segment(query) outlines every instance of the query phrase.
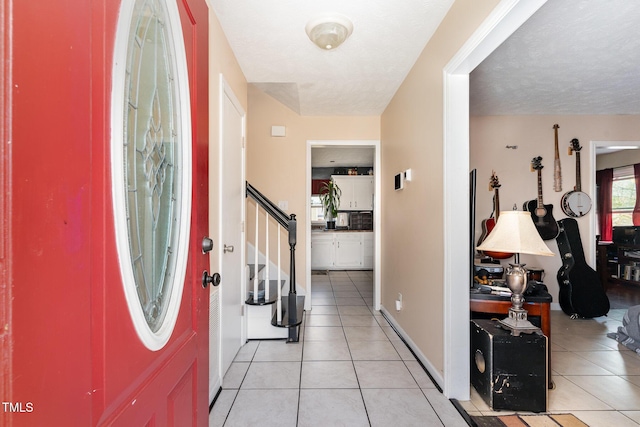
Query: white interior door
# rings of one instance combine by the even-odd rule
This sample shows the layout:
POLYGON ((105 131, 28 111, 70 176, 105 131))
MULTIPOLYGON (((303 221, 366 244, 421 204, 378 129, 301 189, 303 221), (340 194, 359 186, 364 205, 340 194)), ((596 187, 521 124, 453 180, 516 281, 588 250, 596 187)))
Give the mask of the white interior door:
POLYGON ((242 344, 243 336, 243 305, 245 297, 244 268, 244 235, 243 230, 245 195, 244 160, 243 147, 245 114, 229 86, 221 79, 222 113, 221 122, 222 130, 220 178, 221 188, 220 242, 221 294, 221 375, 225 374, 242 344))

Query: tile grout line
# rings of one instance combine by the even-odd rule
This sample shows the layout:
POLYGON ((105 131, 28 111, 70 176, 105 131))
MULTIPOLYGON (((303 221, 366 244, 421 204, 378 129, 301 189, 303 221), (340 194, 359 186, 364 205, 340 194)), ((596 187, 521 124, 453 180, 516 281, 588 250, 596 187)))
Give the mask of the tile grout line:
POLYGON ((298 399, 296 413, 296 427, 299 423, 300 411, 301 396, 302 388, 301 384, 302 380, 302 372, 304 360, 304 351, 306 334, 307 322, 307 315, 306 311, 303 311, 303 320, 304 330, 302 336, 302 343, 300 363, 300 372, 298 384, 298 399))
MULTIPOLYGON (((223 427, 227 422, 229 416, 237 400, 242 386, 252 364, 253 364, 253 360, 257 351, 259 344, 258 344, 255 351, 252 356, 248 366, 241 380, 236 393, 227 413, 222 424, 223 427)), ((224 390, 224 387, 221 387, 221 391, 224 390)), ((235 359, 232 363, 235 363, 235 359)))
MULTIPOLYGON (((360 380, 355 364, 355 360, 353 359, 353 355, 351 351, 351 347, 347 338, 342 321, 342 316, 339 313, 341 323, 341 325, 349 353, 352 365, 358 386, 358 390, 361 398, 367 419, 367 421, 371 427, 371 421, 367 407, 362 390, 361 383, 360 385, 360 380)), ((352 284, 355 285, 352 280, 352 284)))

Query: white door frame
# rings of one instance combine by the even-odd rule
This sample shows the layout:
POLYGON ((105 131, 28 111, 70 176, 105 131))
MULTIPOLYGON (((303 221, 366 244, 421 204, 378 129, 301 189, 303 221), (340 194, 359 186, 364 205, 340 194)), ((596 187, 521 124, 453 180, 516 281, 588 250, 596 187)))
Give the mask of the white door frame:
POLYGON ((375 188, 374 203, 374 213, 373 217, 374 225, 374 287, 373 302, 375 310, 380 310, 380 291, 381 287, 380 256, 381 241, 380 238, 381 187, 380 178, 381 164, 380 159, 380 140, 307 140, 306 157, 306 211, 307 226, 305 230, 306 240, 305 275, 307 285, 305 303, 305 310, 311 310, 311 227, 310 219, 311 215, 311 205, 310 207, 312 177, 311 173, 312 165, 312 148, 326 146, 348 146, 369 147, 374 148, 375 152, 374 165, 374 184, 375 188))
MULTIPOLYGON (((234 106, 242 114, 242 126, 241 181, 240 185, 244 185, 241 194, 245 194, 244 187, 246 180, 246 150, 245 146, 246 136, 246 113, 231 87, 227 82, 223 74, 220 74, 219 81, 219 138, 218 155, 219 159, 218 168, 218 192, 219 196, 218 205, 218 233, 219 239, 222 239, 222 234, 224 225, 222 222, 222 208, 224 201, 222 199, 223 191, 223 180, 221 175, 223 170, 223 144, 225 120, 224 113, 224 98, 227 96, 234 106)), ((245 240, 246 204, 244 198, 241 202, 241 214, 242 228, 241 235, 238 241, 241 242, 240 247, 235 249, 240 251, 240 264, 241 296, 246 294, 246 254, 245 240)), ((218 354, 219 372, 223 377, 222 366, 222 330, 225 326, 221 324, 222 308, 222 298, 219 298, 219 314, 220 318, 218 323, 221 330, 218 335, 219 339, 219 350, 218 354)), ((247 342, 247 325, 244 307, 241 313, 241 343, 247 342)), ((220 270, 223 274, 223 253, 222 246, 224 242, 221 240, 216 247, 217 251, 218 263, 220 270)))
POLYGON ((547 0, 502 0, 452 59, 443 70, 444 88, 443 122, 444 208, 444 383, 443 392, 446 397, 469 401, 470 389, 470 375, 469 356, 470 352, 469 303, 468 295, 470 277, 467 268, 459 268, 461 248, 467 248, 469 244, 469 140, 469 73, 489 55, 544 4, 547 0))

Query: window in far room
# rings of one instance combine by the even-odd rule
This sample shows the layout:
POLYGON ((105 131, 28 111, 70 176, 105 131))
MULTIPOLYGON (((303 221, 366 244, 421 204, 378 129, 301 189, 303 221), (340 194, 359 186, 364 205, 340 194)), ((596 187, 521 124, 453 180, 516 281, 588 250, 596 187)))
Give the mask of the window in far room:
POLYGON ((612 220, 613 226, 629 226, 633 225, 632 217, 633 211, 636 201, 636 192, 634 176, 634 170, 633 166, 624 166, 626 167, 614 168, 613 172, 612 195, 612 220))

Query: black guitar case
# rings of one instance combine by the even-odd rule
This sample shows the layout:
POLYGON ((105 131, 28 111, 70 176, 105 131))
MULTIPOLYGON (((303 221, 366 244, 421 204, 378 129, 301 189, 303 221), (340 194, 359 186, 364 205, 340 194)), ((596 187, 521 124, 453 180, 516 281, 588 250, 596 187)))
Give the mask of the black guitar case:
POLYGON ((606 315, 611 307, 598 274, 586 262, 582 245, 577 221, 572 218, 566 218, 558 221, 560 231, 556 239, 563 264, 557 274, 557 278, 560 290, 559 295, 559 302, 562 310, 572 317, 591 318, 606 315))

